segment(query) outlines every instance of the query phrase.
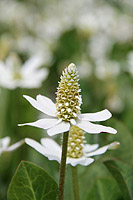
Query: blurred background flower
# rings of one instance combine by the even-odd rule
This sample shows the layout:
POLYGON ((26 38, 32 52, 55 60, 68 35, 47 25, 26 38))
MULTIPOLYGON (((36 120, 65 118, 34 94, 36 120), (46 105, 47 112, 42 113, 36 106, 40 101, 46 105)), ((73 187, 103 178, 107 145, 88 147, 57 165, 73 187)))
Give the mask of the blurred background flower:
MULTIPOLYGON (((106 108, 110 110, 113 114, 114 119, 101 124, 112 126, 118 130, 118 134, 112 138, 112 136, 102 134, 93 138, 90 134, 87 138, 89 144, 98 143, 102 146, 116 140, 121 143, 121 147, 115 152, 107 152, 106 156, 112 156, 123 160, 130 163, 131 161, 131 153, 132 139, 131 132, 133 132, 133 90, 132 86, 133 78, 133 1, 127 0, 115 1, 117 0, 72 0, 47 0, 45 1, 41 0, 37 1, 33 0, 28 1, 24 0, 0 0, 0 62, 2 66, 0 73, 0 138, 11 136, 13 144, 27 136, 39 141, 43 137, 47 136, 46 131, 31 127, 18 128, 17 124, 23 121, 36 121, 39 117, 39 112, 29 106, 22 96, 24 94, 34 97, 40 93, 54 100, 56 89, 62 71, 66 66, 72 62, 76 64, 79 70, 83 101, 82 112, 95 112, 106 108), (9 81, 9 70, 11 75, 12 71, 7 62, 9 59, 13 64, 13 73, 16 68, 12 55, 15 51, 19 73, 23 70, 27 62, 31 67, 30 76, 28 73, 28 66, 26 67, 23 82, 19 80, 15 81, 9 81), (39 59, 36 70, 32 71, 37 59, 39 59), (30 81, 35 82, 32 86, 30 81)), ((22 159, 33 161, 46 169, 58 181, 58 165, 53 160, 50 164, 43 156, 24 145, 15 152, 5 153, 0 158, 0 200, 6 200, 6 195, 7 187, 15 170, 22 159)), ((88 187, 97 176, 103 176, 108 175, 103 168, 101 161, 97 161, 93 166, 93 170, 89 165, 84 172, 82 167, 78 170, 85 187, 81 186, 81 194, 84 195, 88 187), (91 168, 91 174, 88 178, 84 174, 89 174, 91 168)), ((66 187, 70 188, 71 182, 71 175, 68 175, 66 187)), ((67 194, 66 199, 72 199, 71 191, 67 194)), ((54 138, 59 142, 61 137, 54 138)))
POLYGON ((9 146, 10 142, 10 137, 6 136, 8 137, 1 138, 0 141, 0 157, 2 153, 7 152, 13 151, 23 145, 25 141, 23 140, 20 141, 14 144, 9 146))
POLYGON ((43 58, 40 56, 33 56, 22 65, 21 61, 18 56, 14 53, 11 53, 7 58, 5 62, 0 61, 0 85, 3 87, 10 89, 14 89, 18 87, 27 88, 37 88, 41 86, 42 81, 46 78, 48 74, 48 70, 46 69, 38 69, 43 63, 43 58))

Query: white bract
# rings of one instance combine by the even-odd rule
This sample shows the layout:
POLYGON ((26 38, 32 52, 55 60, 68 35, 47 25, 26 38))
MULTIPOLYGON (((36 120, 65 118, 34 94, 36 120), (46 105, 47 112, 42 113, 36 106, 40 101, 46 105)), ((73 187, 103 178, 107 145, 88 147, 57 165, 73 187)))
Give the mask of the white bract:
POLYGON ((34 126, 39 128, 46 129, 49 136, 51 136, 68 131, 69 131, 71 125, 75 125, 80 128, 84 130, 85 132, 93 134, 98 134, 102 132, 113 133, 111 134, 116 134, 117 132, 115 129, 101 125, 90 123, 93 122, 97 122, 104 121, 108 119, 112 116, 110 112, 106 109, 99 112, 93 113, 89 113, 81 114, 80 111, 80 106, 82 103, 82 99, 80 94, 79 96, 80 89, 79 89, 77 70, 76 66, 74 64, 70 64, 64 71, 62 76, 61 77, 61 82, 59 82, 59 86, 57 92, 56 104, 53 103, 52 100, 46 97, 41 95, 37 95, 36 100, 31 97, 24 95, 24 99, 25 98, 29 101, 32 106, 46 115, 47 115, 46 118, 42 119, 39 120, 34 122, 22 124, 19 124, 19 126, 27 125, 34 126))
POLYGON ((8 137, 5 137, 1 139, 0 140, 0 155, 4 152, 8 152, 13 151, 18 148, 22 145, 24 144, 24 140, 20 140, 20 141, 10 146, 9 147, 10 141, 10 137, 6 136, 8 137))
POLYGON ((1 61, 0 62, 0 85, 3 87, 10 89, 14 89, 18 87, 25 88, 37 88, 41 86, 42 81, 46 78, 48 74, 48 70, 46 68, 40 69, 38 68, 43 64, 43 60, 41 56, 33 56, 22 65, 21 61, 20 60, 17 56, 16 54, 12 53, 6 60, 5 62, 1 61))
MULTIPOLYGON (((93 161, 94 163, 94 158, 90 158, 96 155, 100 155, 105 153, 107 150, 112 149, 116 149, 119 147, 120 143, 118 142, 114 142, 110 144, 102 147, 100 148, 97 147, 99 146, 98 144, 94 144, 92 145, 88 144, 84 145, 83 150, 83 155, 79 158, 75 158, 69 157, 67 156, 66 164, 71 164, 69 165, 75 166, 79 164, 85 166, 90 165, 93 161)), ((28 138, 25 139, 26 144, 27 144, 36 150, 40 153, 45 156, 50 160, 55 160, 60 163, 61 161, 61 155, 62 149, 61 151, 61 146, 60 146, 53 140, 49 138, 42 138, 41 140, 41 144, 32 139, 28 138)))

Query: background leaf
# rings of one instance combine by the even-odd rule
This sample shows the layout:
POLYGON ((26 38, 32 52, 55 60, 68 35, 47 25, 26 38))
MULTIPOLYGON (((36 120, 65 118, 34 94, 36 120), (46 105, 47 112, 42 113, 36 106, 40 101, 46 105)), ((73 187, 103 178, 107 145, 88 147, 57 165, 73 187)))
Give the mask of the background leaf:
POLYGON ((133 140, 132 133, 123 123, 118 120, 114 119, 112 119, 108 121, 107 125, 114 127, 117 131, 117 133, 116 135, 108 134, 108 135, 106 134, 105 142, 109 143, 113 141, 119 141, 120 143, 120 148, 114 151, 107 151, 109 152, 104 155, 107 155, 107 160, 114 158, 118 158, 116 159, 121 160, 124 162, 131 164, 133 164, 133 140))
POLYGON ((111 178, 100 178, 98 179, 97 179, 91 187, 88 194, 87 195, 85 199, 86 200, 90 199, 95 200, 123 200, 122 194, 121 193, 119 189, 115 180, 111 178))
MULTIPOLYGON (((98 143, 102 146, 103 146, 110 143, 114 141, 119 141, 120 143, 120 148, 115 150, 111 150, 107 151, 104 155, 99 156, 95 156, 95 162, 90 165, 86 167, 78 166, 79 176, 80 194, 83 199, 85 198, 86 190, 87 192, 89 188, 91 188, 93 182, 98 178, 105 178, 110 176, 110 174, 108 170, 104 164, 102 163, 105 161, 115 159, 123 161, 121 164, 122 165, 125 163, 129 163, 129 164, 133 163, 133 158, 132 154, 133 150, 132 149, 133 147, 132 134, 124 124, 118 120, 114 119, 110 120, 104 124, 113 127, 115 127, 118 132, 116 135, 104 133, 94 136, 96 135, 87 134, 85 135, 89 144, 98 143)), ((68 186, 69 184, 70 186, 70 180, 69 182, 68 186)), ((71 181, 71 176, 70 179, 71 181)))
POLYGON ((133 181, 132 183, 133 177, 133 167, 124 163, 120 161, 115 161, 111 160, 109 161, 105 161, 104 163, 105 165, 111 173, 116 180, 122 193, 123 193, 123 196, 125 200, 129 200, 133 199, 133 181))
POLYGON ((23 161, 22 161, 19 166, 9 186, 7 197, 8 200, 51 200, 55 200, 57 196, 58 187, 55 181, 41 168, 29 162, 23 161))

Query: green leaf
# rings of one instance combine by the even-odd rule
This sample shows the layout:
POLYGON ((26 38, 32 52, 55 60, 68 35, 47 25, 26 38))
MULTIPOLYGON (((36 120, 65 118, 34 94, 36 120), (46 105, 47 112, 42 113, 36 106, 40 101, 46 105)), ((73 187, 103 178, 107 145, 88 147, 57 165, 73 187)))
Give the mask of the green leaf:
POLYGON ((123 196, 125 200, 129 200, 133 199, 133 167, 124 163, 120 161, 115 161, 111 160, 109 161, 105 161, 104 163, 105 165, 111 173, 116 180, 122 193, 123 193, 123 196))
POLYGON ((98 178, 107 177, 110 175, 108 170, 104 164, 102 162, 106 160, 111 160, 115 158, 116 159, 121 160, 124 162, 131 164, 133 163, 133 141, 131 132, 128 129, 124 124, 117 120, 113 119, 114 120, 109 120, 110 124, 104 124, 107 125, 117 129, 118 133, 116 135, 112 134, 103 133, 95 136, 90 134, 86 135, 87 139, 88 139, 88 143, 95 143, 94 139, 98 139, 98 144, 100 139, 101 143, 100 146, 103 146, 110 143, 114 141, 119 141, 120 143, 120 148, 115 150, 110 150, 108 151, 104 154, 100 156, 95 156, 95 162, 90 165, 86 167, 78 166, 79 174, 79 179, 80 179, 79 183, 80 187, 80 191, 81 197, 85 198, 85 194, 88 189, 89 188, 90 188, 91 183, 95 181, 98 178), (99 138, 94 138, 97 136, 99 138), (85 182, 84 183, 84 184, 81 183, 85 182))
POLYGON ((123 200, 122 194, 121 193, 115 180, 111 178, 98 178, 100 179, 96 179, 96 181, 92 185, 85 199, 86 200, 90 199, 91 200, 123 200))
POLYGON ((22 161, 19 166, 9 186, 7 197, 7 200, 55 200, 57 196, 58 188, 57 184, 56 183, 42 168, 38 167, 38 166, 26 161, 22 161))
POLYGON ((130 164, 133 164, 133 139, 132 134, 125 125, 121 122, 115 119, 111 119, 113 120, 109 120, 109 124, 106 125, 108 125, 115 128, 118 132, 116 135, 110 134, 106 134, 107 138, 107 141, 105 142, 109 143, 113 141, 119 141, 120 143, 120 148, 112 151, 108 151, 105 155, 106 157, 106 154, 108 158, 106 159, 110 160, 108 159, 113 160, 111 159, 116 158, 130 164))

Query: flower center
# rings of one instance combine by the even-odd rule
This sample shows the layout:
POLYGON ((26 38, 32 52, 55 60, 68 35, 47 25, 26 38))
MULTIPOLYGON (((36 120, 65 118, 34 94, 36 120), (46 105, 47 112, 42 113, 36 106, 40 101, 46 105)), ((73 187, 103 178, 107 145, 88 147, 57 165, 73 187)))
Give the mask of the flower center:
POLYGON ((76 126, 72 126, 69 132, 68 142, 67 155, 68 157, 75 158, 79 158, 83 155, 83 151, 84 143, 85 142, 84 139, 85 138, 84 135, 84 131, 78 127, 76 126))
POLYGON ((57 113, 57 117, 60 118, 65 121, 70 121, 77 118, 78 114, 80 114, 80 106, 82 102, 81 95, 79 95, 80 89, 79 90, 78 77, 78 72, 76 67, 74 64, 70 64, 63 72, 63 73, 61 77, 61 83, 60 81, 59 86, 57 89, 56 107, 57 113))
POLYGON ((13 52, 13 53, 10 54, 8 58, 9 65, 11 66, 12 75, 12 79, 14 80, 18 80, 22 79, 21 73, 20 68, 21 70, 21 65, 22 65, 21 61, 17 54, 13 52))
POLYGON ((13 80, 18 80, 22 79, 22 77, 20 73, 19 72, 15 72, 13 75, 13 80))

